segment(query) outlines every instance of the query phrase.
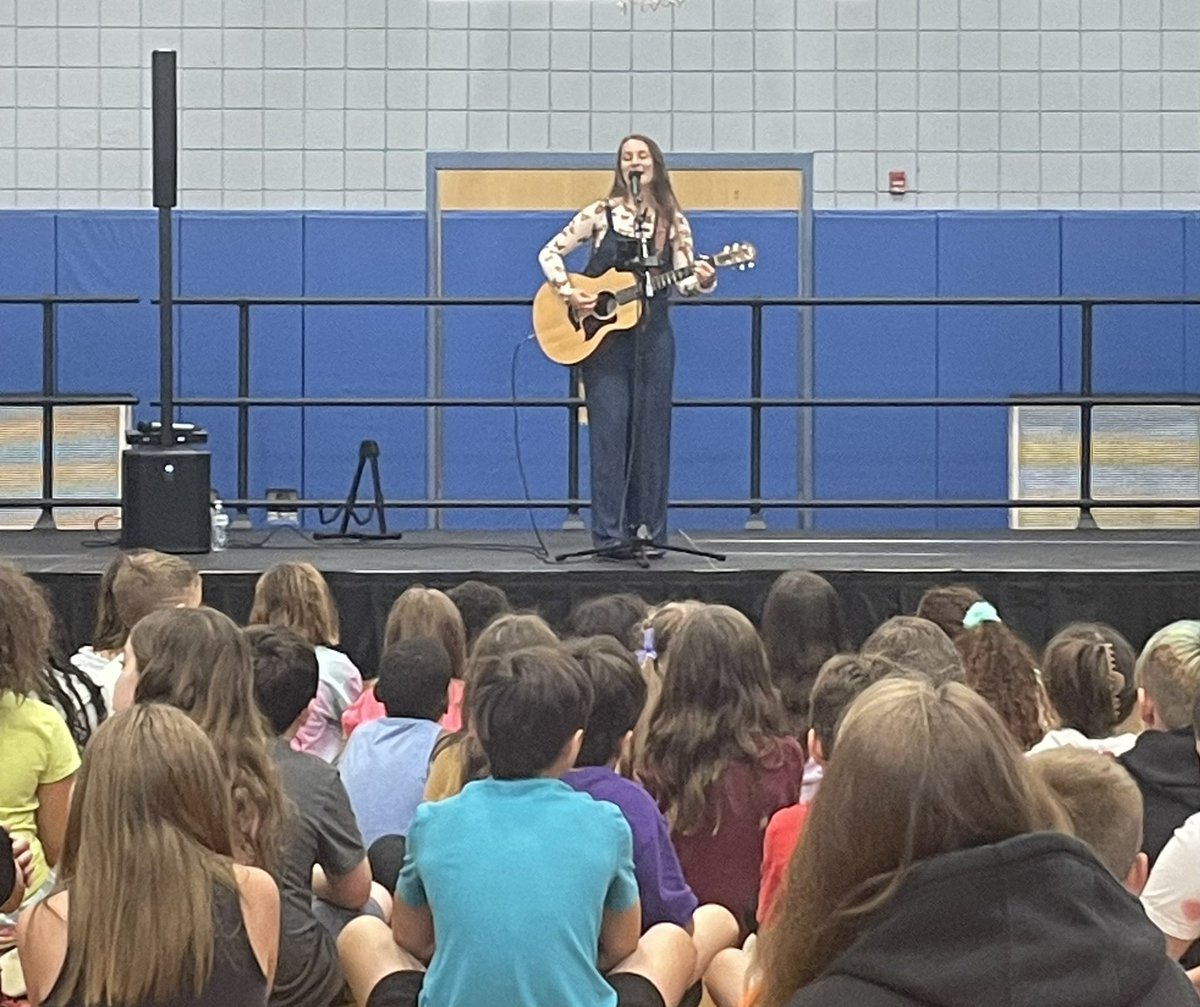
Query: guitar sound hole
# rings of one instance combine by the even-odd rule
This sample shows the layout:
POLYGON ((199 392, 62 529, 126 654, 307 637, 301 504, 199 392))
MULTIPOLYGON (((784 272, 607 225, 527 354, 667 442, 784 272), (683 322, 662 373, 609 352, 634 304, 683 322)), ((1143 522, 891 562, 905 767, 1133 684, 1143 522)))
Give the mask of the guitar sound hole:
POLYGON ((594 312, 596 316, 602 319, 608 319, 615 315, 618 305, 617 300, 614 294, 610 292, 601 292, 598 296, 594 312))

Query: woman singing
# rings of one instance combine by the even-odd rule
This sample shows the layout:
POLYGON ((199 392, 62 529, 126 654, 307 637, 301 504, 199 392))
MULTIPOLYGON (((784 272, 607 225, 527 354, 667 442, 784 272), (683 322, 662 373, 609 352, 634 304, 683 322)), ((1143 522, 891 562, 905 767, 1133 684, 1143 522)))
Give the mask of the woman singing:
MULTIPOLYGON (((618 556, 633 556, 639 529, 657 545, 666 543, 671 411, 674 363, 674 341, 666 290, 645 302, 638 329, 609 339, 581 365, 589 416, 591 467, 591 520, 593 544, 618 556)), ((563 257, 586 242, 592 247, 584 275, 596 277, 611 269, 631 270, 639 265, 644 238, 657 265, 650 272, 694 266, 694 274, 676 285, 684 296, 713 290, 716 270, 706 261, 695 261, 692 231, 677 202, 660 147, 646 136, 630 135, 619 144, 612 188, 607 198, 587 206, 540 252, 539 261, 549 281, 577 311, 585 313, 595 308, 596 298, 571 287, 563 257), (641 205, 633 195, 640 180, 641 205)))

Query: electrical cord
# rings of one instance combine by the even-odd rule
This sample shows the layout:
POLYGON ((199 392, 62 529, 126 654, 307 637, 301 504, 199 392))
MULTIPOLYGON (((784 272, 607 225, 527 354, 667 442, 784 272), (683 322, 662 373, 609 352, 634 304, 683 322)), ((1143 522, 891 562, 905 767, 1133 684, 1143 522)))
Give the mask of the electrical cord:
POLYGON ((517 342, 513 350, 510 368, 514 443, 517 463, 530 526, 538 543, 538 548, 532 552, 534 556, 548 564, 553 562, 536 520, 532 503, 532 496, 523 456, 520 421, 520 410, 517 404, 518 398, 517 378, 519 357, 522 346, 534 340, 534 334, 530 333, 517 342))

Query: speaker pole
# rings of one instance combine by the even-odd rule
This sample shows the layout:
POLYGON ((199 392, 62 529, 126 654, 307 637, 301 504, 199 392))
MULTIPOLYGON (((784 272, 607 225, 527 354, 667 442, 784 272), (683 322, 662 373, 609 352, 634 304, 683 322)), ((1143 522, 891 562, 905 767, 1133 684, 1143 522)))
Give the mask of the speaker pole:
POLYGON ((173 210, 177 201, 177 53, 172 50, 157 50, 152 53, 153 202, 158 209, 159 253, 161 445, 165 448, 174 446, 173 226, 173 210))

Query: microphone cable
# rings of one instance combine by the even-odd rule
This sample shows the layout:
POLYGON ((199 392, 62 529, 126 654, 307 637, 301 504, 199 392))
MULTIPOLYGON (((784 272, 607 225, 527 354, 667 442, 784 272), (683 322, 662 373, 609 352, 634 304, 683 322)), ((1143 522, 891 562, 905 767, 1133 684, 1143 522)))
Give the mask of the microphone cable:
POLYGON ((523 346, 535 340, 535 334, 529 333, 521 338, 514 347, 510 366, 513 436, 517 465, 525 501, 527 514, 532 531, 538 543, 538 548, 531 553, 543 563, 553 564, 552 558, 536 522, 527 472, 523 456, 517 381, 519 356, 523 346))

